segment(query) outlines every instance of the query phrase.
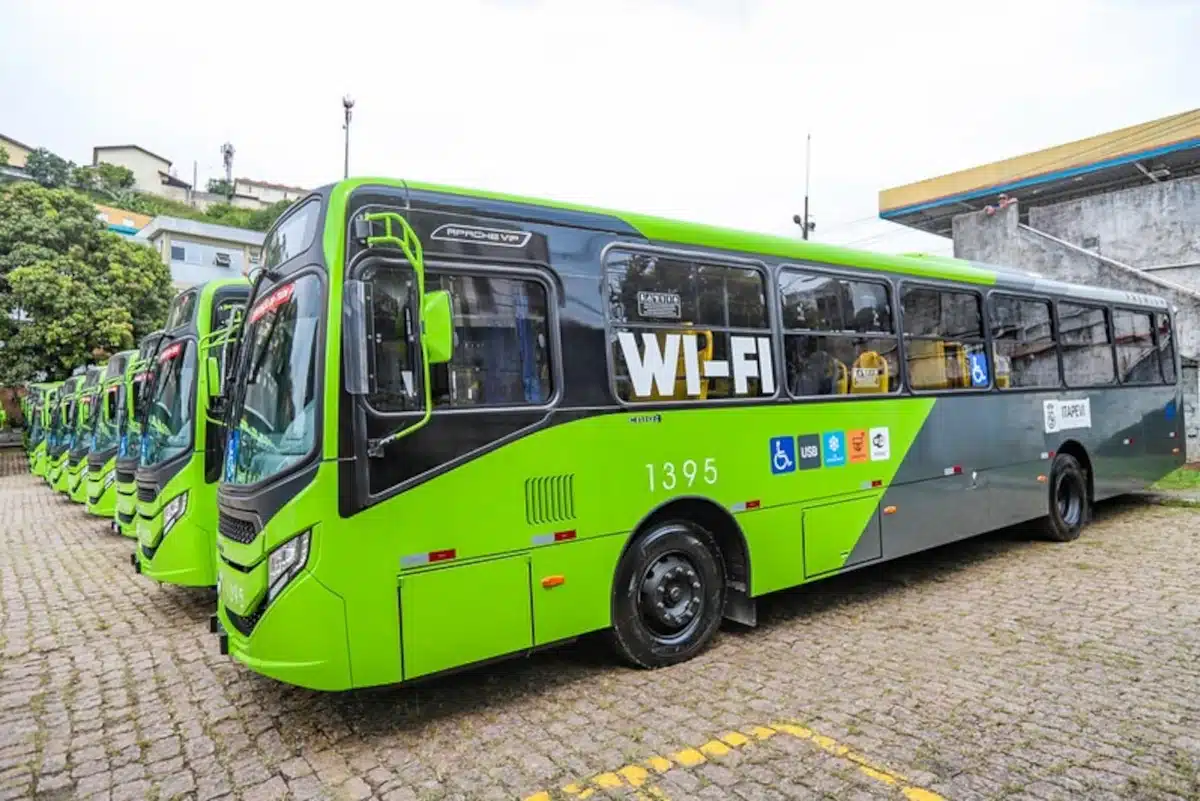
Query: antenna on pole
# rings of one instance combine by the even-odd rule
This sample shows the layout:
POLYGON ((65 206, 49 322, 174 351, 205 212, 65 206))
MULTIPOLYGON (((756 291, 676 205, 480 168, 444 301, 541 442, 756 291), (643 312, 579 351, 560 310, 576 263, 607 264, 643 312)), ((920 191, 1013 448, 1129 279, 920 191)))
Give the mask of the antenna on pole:
POLYGON ((348 178, 349 168, 349 138, 350 124, 352 116, 352 110, 355 101, 348 93, 342 98, 342 103, 344 110, 344 129, 345 133, 344 140, 344 178, 348 178))
POLYGON ((231 142, 226 142, 221 146, 221 150, 225 173, 227 201, 231 201, 233 192, 232 168, 235 149, 231 142))
POLYGON ((806 139, 805 166, 805 183, 803 215, 793 215, 793 222, 802 228, 802 238, 808 241, 810 232, 815 230, 815 222, 809 220, 809 199, 811 152, 811 133, 808 133, 806 139))

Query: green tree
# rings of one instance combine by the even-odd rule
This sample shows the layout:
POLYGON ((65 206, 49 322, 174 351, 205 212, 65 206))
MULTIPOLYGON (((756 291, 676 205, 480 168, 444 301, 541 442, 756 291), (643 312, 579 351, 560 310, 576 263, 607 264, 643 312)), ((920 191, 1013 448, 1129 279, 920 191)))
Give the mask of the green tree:
POLYGON ((245 226, 247 229, 263 232, 267 231, 281 215, 290 208, 294 201, 281 200, 264 209, 254 211, 250 214, 245 226))
POLYGON ((5 166, 9 165, 10 161, 10 155, 7 149, 0 145, 0 166, 5 166))
POLYGON ((114 194, 123 190, 132 190, 135 184, 135 176, 129 168, 104 162, 100 162, 95 168, 100 190, 105 192, 114 194))
POLYGON ((233 185, 228 181, 224 179, 209 179, 207 183, 207 190, 209 193, 221 195, 227 198, 231 198, 233 194, 233 185))
POLYGON ((30 153, 26 161, 25 168, 30 177, 45 187, 58 188, 68 186, 71 180, 75 165, 44 148, 38 148, 30 153))
POLYGON ((49 381, 67 377, 74 367, 133 346, 137 339, 162 325, 173 291, 168 270, 155 250, 106 231, 96 219, 94 206, 85 196, 69 190, 47 189, 31 183, 17 183, 0 190, 0 342, 0 384, 13 384, 44 371, 49 381))

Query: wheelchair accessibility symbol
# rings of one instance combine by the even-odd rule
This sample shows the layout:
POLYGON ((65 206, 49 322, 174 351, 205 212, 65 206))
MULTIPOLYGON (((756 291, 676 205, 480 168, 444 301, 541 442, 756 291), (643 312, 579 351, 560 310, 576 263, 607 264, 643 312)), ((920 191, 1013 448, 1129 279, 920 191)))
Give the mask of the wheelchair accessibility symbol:
POLYGON ((795 446, 795 439, 790 436, 771 438, 770 445, 771 473, 776 475, 795 471, 796 467, 795 446))
POLYGON ((970 353, 969 359, 972 387, 987 387, 989 383, 988 368, 987 363, 986 354, 982 353, 970 353))

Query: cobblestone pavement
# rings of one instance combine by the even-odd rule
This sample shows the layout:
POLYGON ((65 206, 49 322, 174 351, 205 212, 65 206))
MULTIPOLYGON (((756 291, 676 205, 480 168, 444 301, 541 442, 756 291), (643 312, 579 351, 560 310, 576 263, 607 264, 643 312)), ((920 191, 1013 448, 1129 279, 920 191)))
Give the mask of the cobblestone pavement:
POLYGON ((1064 547, 1032 541, 1011 530, 764 600, 756 631, 724 630, 710 650, 690 663, 653 673, 622 668, 599 646, 588 643, 415 687, 332 695, 307 692, 257 677, 220 656, 206 626, 212 595, 151 584, 128 569, 130 544, 20 470, 8 455, 8 476, 0 479, 0 798, 139 798, 554 799, 593 794, 658 799, 1200 798, 1200 590, 1200 510, 1134 501, 1104 506, 1082 540, 1064 547))

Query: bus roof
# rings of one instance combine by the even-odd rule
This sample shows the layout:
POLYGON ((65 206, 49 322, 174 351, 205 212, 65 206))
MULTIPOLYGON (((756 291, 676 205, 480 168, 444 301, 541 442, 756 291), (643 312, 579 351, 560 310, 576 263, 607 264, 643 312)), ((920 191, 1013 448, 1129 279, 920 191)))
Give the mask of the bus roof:
POLYGON ((1156 296, 1103 289, 1048 280, 1030 271, 923 253, 890 254, 659 217, 489 191, 397 179, 367 177, 344 180, 325 188, 332 206, 342 206, 351 192, 361 187, 375 186, 400 190, 404 192, 455 196, 516 206, 521 213, 535 219, 546 217, 545 209, 570 212, 575 225, 641 236, 651 241, 737 252, 752 255, 819 262, 831 265, 864 268, 920 277, 1057 294, 1097 301, 1166 308, 1166 301, 1156 296))

